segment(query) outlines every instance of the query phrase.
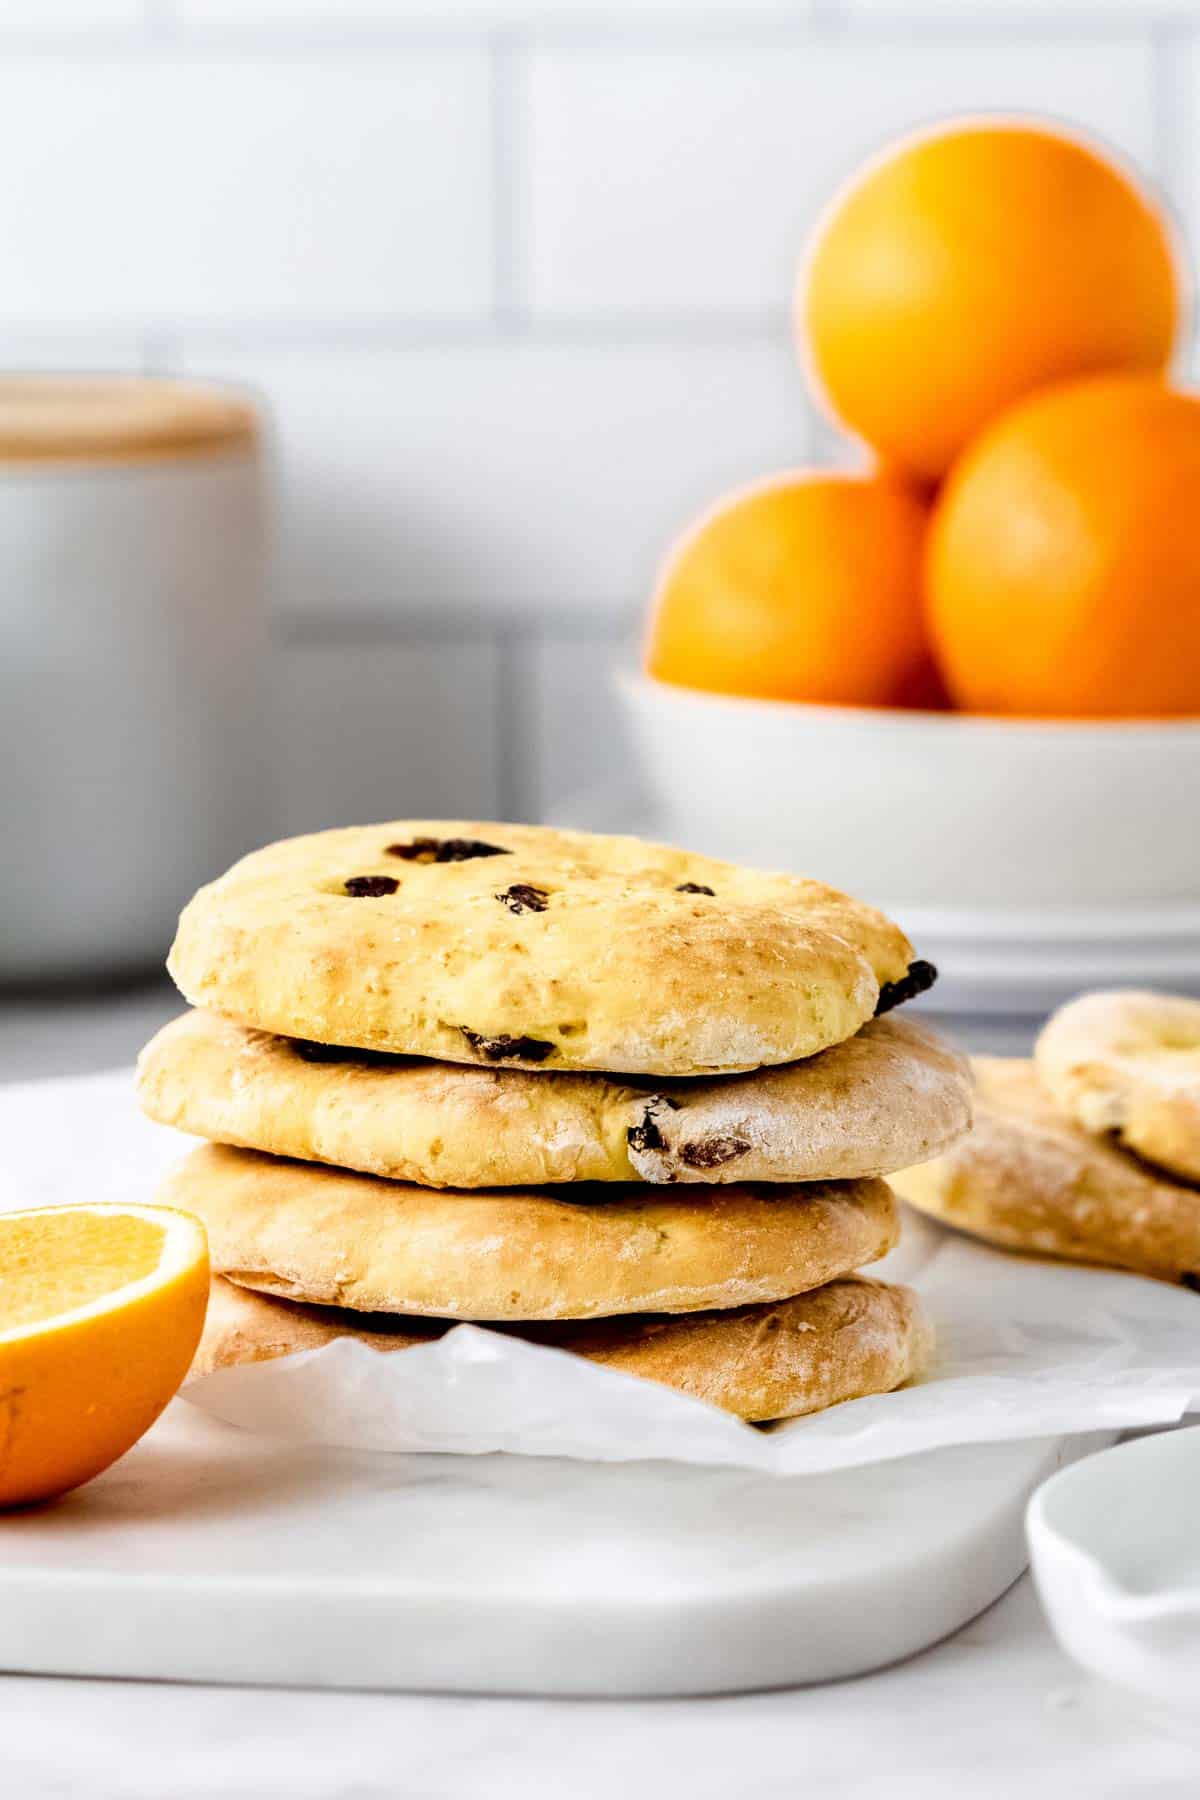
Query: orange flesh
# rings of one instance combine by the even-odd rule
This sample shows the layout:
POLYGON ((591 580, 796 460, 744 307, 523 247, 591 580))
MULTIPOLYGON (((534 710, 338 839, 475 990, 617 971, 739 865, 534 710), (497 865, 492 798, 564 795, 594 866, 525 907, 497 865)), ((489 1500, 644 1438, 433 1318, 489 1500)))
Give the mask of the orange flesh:
POLYGON ((148 1277, 158 1266, 164 1239, 162 1228, 143 1219, 124 1217, 116 1219, 65 1211, 59 1217, 50 1212, 13 1221, 5 1229, 3 1263, 0 1267, 0 1332, 27 1326, 90 1304, 120 1288, 148 1277))

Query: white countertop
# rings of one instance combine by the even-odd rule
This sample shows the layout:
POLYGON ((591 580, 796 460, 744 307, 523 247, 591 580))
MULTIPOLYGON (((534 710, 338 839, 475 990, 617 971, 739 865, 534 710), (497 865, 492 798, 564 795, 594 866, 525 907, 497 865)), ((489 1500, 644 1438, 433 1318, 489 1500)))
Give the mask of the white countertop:
POLYGON ((985 1615, 941 1646, 876 1676, 824 1687, 723 1699, 635 1703, 439 1698, 11 1678, 0 1679, 0 1792, 20 1800, 211 1800, 218 1794, 231 1800, 391 1800, 398 1795, 460 1800, 571 1796, 570 1800, 628 1800, 644 1794, 718 1800, 887 1794, 893 1800, 1013 1800, 1065 1795, 1180 1797, 1195 1794, 1196 1749, 1142 1725, 1117 1698, 1094 1687, 1053 1647, 1027 1578, 985 1615))
MULTIPOLYGON (((371 1800, 399 1795, 464 1800, 538 1795, 715 1797, 874 1794, 929 1800, 1087 1793, 1102 1796, 1194 1794, 1196 1746, 1164 1734, 1084 1676, 1054 1647, 1027 1577, 991 1610, 944 1644, 875 1676, 830 1686, 733 1698, 638 1703, 442 1698, 0 1677, 0 1794, 13 1800, 208 1800, 214 1795, 261 1800, 371 1800)), ((179 1003, 165 987, 84 998, 0 1001, 0 1080, 80 1071, 123 1063, 179 1003)), ((989 1047, 1020 1048, 1020 1040, 971 1031, 989 1047)))

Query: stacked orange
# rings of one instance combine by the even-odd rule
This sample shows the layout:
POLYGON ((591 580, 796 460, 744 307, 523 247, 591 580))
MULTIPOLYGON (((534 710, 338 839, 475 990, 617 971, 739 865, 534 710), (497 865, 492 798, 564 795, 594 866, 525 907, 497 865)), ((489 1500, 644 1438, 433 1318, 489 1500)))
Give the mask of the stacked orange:
POLYGON ((867 167, 829 209, 803 262, 795 307, 801 356, 826 410, 873 453, 865 474, 788 473, 722 500, 672 551, 657 587, 646 658, 651 675, 680 685, 761 697, 876 706, 948 705, 998 714, 1087 717, 1200 715, 1200 398, 1171 386, 1166 372, 1185 312, 1180 261, 1164 211, 1112 160, 1062 132, 1031 124, 981 123, 946 127, 906 141, 867 167))

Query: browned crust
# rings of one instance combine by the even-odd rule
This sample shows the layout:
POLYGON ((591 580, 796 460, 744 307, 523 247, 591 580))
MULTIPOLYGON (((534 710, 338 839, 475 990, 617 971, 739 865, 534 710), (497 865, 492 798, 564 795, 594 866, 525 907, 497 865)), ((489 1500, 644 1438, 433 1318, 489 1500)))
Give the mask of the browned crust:
MULTIPOLYGON (((932 1332, 912 1289, 849 1277, 810 1293, 773 1304, 665 1318, 636 1317, 577 1325, 521 1329, 520 1335, 683 1392, 750 1421, 782 1419, 820 1410, 847 1399, 891 1390, 922 1373, 931 1351, 932 1332)), ((229 1367, 279 1358, 348 1337, 386 1353, 411 1348, 439 1334, 443 1325, 384 1318, 365 1328, 354 1313, 293 1303, 248 1291, 220 1278, 214 1280, 208 1322, 189 1380, 229 1367)))
POLYGON ((913 957, 908 940, 884 915, 814 881, 742 868, 637 840, 484 822, 402 820, 288 840, 253 854, 197 894, 182 915, 168 966, 186 999, 246 1025, 287 1036, 459 1062, 684 1076, 738 1071, 795 1060, 850 1037, 874 1012, 881 985, 904 977, 913 957), (436 864, 394 854, 420 841, 479 840, 505 853, 436 864), (515 885, 545 893, 545 909, 512 911, 502 896, 515 885))
POLYGON ((656 1189, 619 1187, 534 1190, 435 1190, 209 1144, 192 1153, 167 1181, 162 1200, 199 1215, 208 1229, 213 1268, 246 1285, 297 1300, 375 1311, 487 1320, 588 1318, 635 1312, 687 1312, 776 1300, 808 1290, 878 1259, 897 1241, 896 1207, 884 1181, 656 1189))
POLYGON ((976 1082, 976 1119, 973 1131, 940 1158, 892 1177, 897 1193, 920 1210, 987 1241, 1012 1249, 1113 1266, 1190 1286, 1200 1285, 1200 1189, 1166 1179, 1121 1149, 1096 1138, 1057 1110, 1040 1086, 1032 1061, 981 1057, 973 1060, 976 1082))
POLYGON ((1111 1135, 1132 1151, 1185 1181, 1200 1182, 1200 1000, 1151 991, 1127 990, 1086 994, 1062 1008, 1049 1019, 1035 1047, 1035 1062, 1042 1084, 1061 1110, 1094 1135, 1111 1135))
POLYGON ((917 1021, 889 1017, 866 1025, 856 1036, 802 1062, 733 1077, 634 1084, 604 1074, 493 1069, 406 1059, 382 1066, 353 1059, 312 1062, 293 1041, 240 1026, 198 1010, 163 1027, 139 1058, 138 1095, 150 1117, 210 1140, 428 1186, 501 1187, 589 1181, 647 1181, 653 1184, 831 1180, 883 1174, 936 1154, 969 1126, 970 1080, 965 1060, 917 1021))

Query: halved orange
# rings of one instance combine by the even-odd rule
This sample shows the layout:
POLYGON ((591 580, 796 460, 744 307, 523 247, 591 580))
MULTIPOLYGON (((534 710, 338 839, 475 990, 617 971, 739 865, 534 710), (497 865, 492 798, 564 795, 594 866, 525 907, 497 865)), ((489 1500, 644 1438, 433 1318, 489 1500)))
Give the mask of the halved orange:
POLYGON ((0 1507, 24 1504, 59 1494, 95 1476, 130 1448, 157 1418, 180 1385, 195 1352, 204 1323, 209 1283, 209 1262, 205 1229, 198 1219, 177 1210, 150 1206, 76 1205, 0 1214, 0 1507))

